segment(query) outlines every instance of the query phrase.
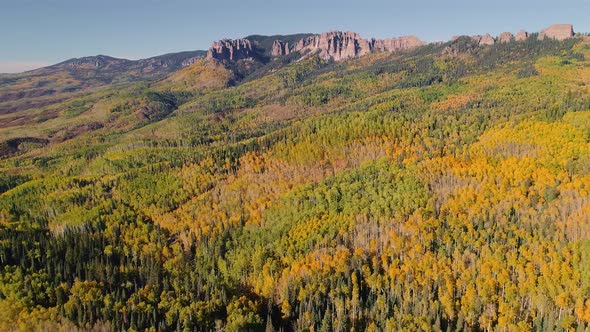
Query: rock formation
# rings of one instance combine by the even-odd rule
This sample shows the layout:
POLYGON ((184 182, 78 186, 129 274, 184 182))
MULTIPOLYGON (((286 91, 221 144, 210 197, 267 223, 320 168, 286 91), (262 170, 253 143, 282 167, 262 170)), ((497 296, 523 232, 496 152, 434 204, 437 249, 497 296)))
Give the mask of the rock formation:
POLYGON ((290 52, 289 44, 288 42, 284 42, 280 40, 275 40, 273 43, 271 52, 271 56, 275 57, 288 55, 290 52))
POLYGON ((331 58, 337 61, 363 55, 370 52, 368 43, 358 43, 362 40, 357 33, 336 31, 332 32, 327 32, 320 35, 314 35, 300 40, 295 46, 294 50, 304 53, 308 52, 313 53, 319 52, 320 57, 323 59, 327 59, 331 58))
POLYGON ((479 45, 493 45, 495 44, 495 40, 489 33, 483 36, 479 39, 479 45))
MULTIPOLYGON (((469 36, 472 40, 476 42, 479 46, 488 45, 494 45, 495 41, 493 37, 488 33, 485 35, 479 35, 469 36)), ((453 41, 457 40, 460 36, 453 36, 452 41, 453 41)))
POLYGON ((519 30, 516 35, 515 40, 518 41, 522 41, 526 40, 529 36, 529 33, 523 30, 519 30))
POLYGON ((235 61, 251 58, 264 59, 264 52, 270 52, 271 57, 285 56, 295 51, 300 52, 303 57, 318 54, 323 59, 331 59, 339 61, 356 57, 375 52, 393 52, 410 49, 426 44, 415 36, 386 39, 362 39, 358 33, 335 31, 306 37, 293 44, 280 40, 274 40, 270 49, 265 51, 257 42, 246 39, 231 40, 225 39, 213 43, 207 54, 207 58, 220 60, 235 61))
POLYGON ((250 58, 255 56, 256 54, 253 49, 251 41, 247 39, 241 39, 233 40, 229 39, 225 39, 213 43, 213 44, 209 49, 207 55, 207 59, 227 60, 234 61, 250 58))
POLYGON ((460 38, 465 37, 469 38, 473 41, 479 46, 488 45, 494 45, 495 43, 495 39, 488 33, 485 35, 474 35, 470 36, 464 35, 458 35, 452 36, 451 41, 453 42, 459 39, 460 38))
POLYGON ((300 40, 294 47, 293 51, 298 51, 302 53, 313 54, 318 53, 322 59, 331 59, 338 61, 360 56, 370 53, 379 52, 393 52, 410 49, 424 45, 424 42, 413 36, 379 40, 373 39, 362 39, 358 33, 334 31, 311 36, 300 40))
POLYGON ((386 39, 382 40, 374 40, 374 50, 377 51, 395 52, 395 51, 411 49, 421 46, 425 45, 425 42, 421 41, 421 40, 414 36, 405 36, 403 37, 386 39))
POLYGON ((574 32, 572 24, 555 24, 541 31, 539 35, 540 40, 546 37, 558 40, 564 40, 570 38, 574 36, 574 32))
POLYGON ((511 42, 514 38, 514 36, 512 33, 508 32, 502 32, 498 38, 498 41, 501 43, 507 43, 511 42))
MULTIPOLYGON (((302 58, 317 54, 324 60, 340 61, 365 55, 370 53, 383 52, 394 52, 416 48, 427 44, 414 36, 408 36, 386 39, 363 39, 358 33, 352 32, 332 31, 314 35, 308 35, 294 43, 294 39, 290 39, 289 42, 277 39, 272 41, 272 46, 268 43, 261 43, 255 39, 246 38, 234 40, 226 39, 214 42, 207 53, 207 58, 220 60, 235 61, 254 58, 256 60, 267 61, 269 55, 273 57, 285 56, 300 51, 302 58)), ((488 46, 497 43, 507 43, 514 40, 519 41, 525 40, 530 36, 526 31, 520 30, 514 35, 509 32, 503 32, 496 39, 489 34, 468 36, 480 46, 488 46)), ((569 24, 556 24, 540 32, 539 39, 547 37, 559 40, 563 40, 574 36, 573 26, 569 24)), ((197 58, 184 60, 183 66, 193 63, 197 58)), ((96 66, 102 65, 97 61, 96 66)), ((453 41, 459 37, 453 37, 453 41)))

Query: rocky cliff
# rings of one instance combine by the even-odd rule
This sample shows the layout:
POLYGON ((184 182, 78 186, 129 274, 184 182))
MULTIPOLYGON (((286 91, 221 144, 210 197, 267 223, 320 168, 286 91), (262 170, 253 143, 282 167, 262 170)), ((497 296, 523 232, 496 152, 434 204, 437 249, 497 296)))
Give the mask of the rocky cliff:
POLYGON ((453 36, 451 40, 451 41, 455 41, 461 37, 465 37, 469 38, 475 42, 479 46, 485 46, 494 45, 496 41, 489 33, 485 35, 460 36, 453 36))
POLYGON ((529 33, 523 30, 519 30, 516 35, 515 40, 517 41, 521 41, 525 40, 529 37, 529 33))
POLYGON ((558 40, 562 40, 574 37, 574 32, 572 24, 555 24, 541 31, 538 38, 542 39, 546 37, 558 40))
MULTIPOLYGON (((273 58, 289 55, 294 52, 299 52, 303 58, 317 54, 323 59, 328 60, 340 61, 365 55, 370 53, 383 52, 394 52, 412 49, 427 44, 414 36, 406 36, 397 38, 381 39, 363 39, 358 33, 352 32, 332 31, 320 34, 308 35, 268 36, 252 36, 236 40, 226 39, 215 42, 210 48, 207 54, 207 58, 220 60, 235 61, 252 58, 265 62, 273 58), (284 38, 290 38, 287 42, 284 38)), ((498 43, 507 43, 513 41, 523 41, 530 37, 528 32, 520 30, 515 35, 509 32, 504 32, 495 38, 491 34, 468 36, 480 46, 489 46, 498 43)), ((539 38, 552 38, 561 40, 573 37, 574 33, 572 24, 557 24, 549 27, 540 32, 539 38)), ((453 41, 459 37, 453 37, 453 41)))
POLYGON ((481 35, 472 36, 471 38, 478 43, 478 45, 482 46, 485 45, 493 45, 495 44, 495 40, 489 33, 483 36, 481 35))
POLYGON ((213 43, 209 49, 207 53, 207 59, 227 60, 234 61, 251 58, 257 55, 253 48, 252 42, 247 39, 239 39, 233 40, 229 39, 225 39, 213 43))
POLYGON ((271 54, 272 57, 283 56, 288 55, 290 52, 290 46, 288 42, 284 42, 280 40, 275 40, 273 43, 272 47, 271 54))
POLYGON ((362 55, 370 52, 368 45, 360 45, 361 38, 357 33, 351 32, 345 32, 335 31, 333 32, 327 32, 320 35, 314 35, 300 40, 295 46, 294 50, 303 53, 318 53, 322 59, 327 59, 331 58, 337 61, 362 55))
MULTIPOLYGON (((529 38, 530 34, 524 30, 520 30, 514 35, 509 32, 502 32, 497 38, 493 38, 490 34, 469 36, 473 40, 481 46, 488 45, 492 45, 497 42, 502 43, 507 43, 514 40, 517 41, 523 41, 529 38)), ((555 24, 543 30, 539 33, 539 39, 550 38, 562 40, 574 37, 574 32, 572 24, 555 24)), ((460 36, 453 36, 452 41, 456 40, 460 36)))
POLYGON ((379 52, 393 52, 410 49, 425 45, 425 43, 414 36, 386 39, 362 39, 358 33, 352 32, 333 31, 311 36, 300 40, 294 47, 294 51, 296 51, 307 54, 312 54, 319 53, 320 57, 324 59, 331 59, 338 61, 360 56, 370 53, 379 52))
POLYGON ((512 41, 513 39, 514 41, 514 36, 512 33, 508 32, 502 32, 498 38, 498 42, 503 43, 507 43, 512 41))
POLYGON ((393 52, 403 50, 412 49, 421 46, 425 45, 426 43, 414 36, 403 36, 403 37, 378 40, 373 39, 373 51, 378 51, 393 52))
MULTIPOLYGON (((270 49, 257 40, 252 41, 248 38, 233 40, 227 39, 215 42, 209 49, 207 58, 212 59, 234 61, 250 58, 262 59, 266 56, 274 57, 285 56, 293 52, 299 52, 305 57, 316 53, 323 59, 331 59, 339 61, 356 57, 375 52, 392 52, 409 49, 425 45, 423 41, 414 36, 386 39, 362 39, 358 33, 350 32, 333 31, 320 34, 306 36, 292 43, 278 39, 273 40, 270 49)), ((258 39, 263 40, 258 35, 258 39)))

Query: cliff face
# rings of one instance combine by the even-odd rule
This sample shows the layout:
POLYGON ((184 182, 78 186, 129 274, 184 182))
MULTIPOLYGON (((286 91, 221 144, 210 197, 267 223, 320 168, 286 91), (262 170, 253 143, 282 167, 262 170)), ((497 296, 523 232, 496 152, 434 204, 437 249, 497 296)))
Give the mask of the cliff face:
POLYGON ((426 43, 414 36, 403 36, 405 37, 394 38, 379 40, 374 40, 374 51, 381 51, 392 52, 416 48, 421 46, 426 45, 426 43))
POLYGON ((525 40, 529 37, 529 33, 523 30, 519 30, 516 35, 515 40, 517 41, 521 41, 525 40))
POLYGON ((332 59, 335 61, 339 61, 375 52, 392 52, 409 49, 425 45, 424 42, 413 36, 379 40, 373 39, 362 39, 358 33, 334 31, 312 36, 301 40, 295 45, 294 50, 304 53, 319 53, 320 57, 324 59, 332 59))
POLYGON ((482 35, 464 36, 453 36, 451 40, 451 41, 455 41, 461 37, 467 37, 469 38, 478 44, 478 46, 493 45, 494 45, 496 41, 488 32, 486 35, 482 35))
POLYGON ((574 32, 572 24, 555 24, 541 31, 539 35, 539 38, 543 39, 544 37, 560 40, 571 38, 574 36, 574 32))
MULTIPOLYGON (((425 45, 424 42, 413 36, 378 40, 374 39, 362 39, 358 33, 350 32, 333 31, 302 38, 295 43, 291 43, 280 40, 274 40, 270 49, 270 56, 275 57, 288 55, 292 52, 300 52, 305 56, 318 53, 322 59, 331 59, 339 61, 356 57, 375 52, 392 52, 409 49, 425 45)), ((226 39, 220 41, 214 42, 207 54, 207 58, 220 60, 235 61, 250 58, 263 58, 263 54, 259 54, 256 52, 264 52, 264 47, 261 48, 259 44, 248 39, 231 40, 226 39)))
POLYGON ((471 38, 478 43, 478 45, 482 46, 485 45, 493 45, 495 44, 495 40, 489 33, 483 36, 481 35, 472 36, 471 38))
POLYGON ((302 39, 295 46, 294 51, 298 51, 304 53, 309 52, 318 53, 322 59, 327 59, 331 58, 337 61, 354 57, 368 53, 368 49, 361 49, 361 46, 359 42, 361 39, 357 33, 351 32, 344 32, 337 31, 333 32, 328 32, 302 39))
POLYGON ((229 39, 225 39, 213 43, 209 49, 207 55, 207 59, 227 60, 234 61, 250 58, 255 56, 256 54, 253 49, 251 41, 247 39, 241 39, 233 40, 229 39))
MULTIPOLYGON (((358 33, 352 32, 333 31, 314 35, 270 36, 252 36, 236 40, 226 39, 214 42, 207 53, 207 58, 220 60, 235 61, 252 58, 264 62, 271 58, 289 55, 293 52, 301 52, 302 58, 317 54, 324 60, 340 61, 365 55, 370 53, 383 52, 394 52, 412 49, 427 44, 414 36, 406 36, 397 38, 381 39, 363 39, 358 33)), ((497 43, 507 43, 513 41, 523 41, 531 36, 526 31, 520 30, 514 35, 509 32, 504 32, 495 38, 490 34, 470 36, 479 46, 488 46, 497 43)), ((540 32, 539 38, 553 38, 559 40, 570 38, 574 36, 572 24, 556 24, 540 32)))
POLYGON ((273 43, 272 47, 271 54, 272 57, 283 56, 288 55, 290 52, 290 46, 288 42, 284 42, 280 40, 275 40, 273 43))
MULTIPOLYGON (((470 38, 476 42, 481 46, 486 45, 492 45, 497 42, 502 43, 507 43, 514 40, 517 41, 523 41, 529 38, 530 34, 524 30, 520 30, 514 35, 509 32, 502 32, 495 40, 490 34, 470 36, 470 38)), ((550 38, 562 40, 574 37, 574 32, 572 24, 555 24, 543 30, 539 34, 539 39, 550 38)), ((453 36, 452 41, 456 40, 459 36, 453 36)))
POLYGON ((514 40, 514 36, 512 33, 508 32, 502 32, 498 38, 498 41, 501 43, 507 43, 513 40, 514 40))

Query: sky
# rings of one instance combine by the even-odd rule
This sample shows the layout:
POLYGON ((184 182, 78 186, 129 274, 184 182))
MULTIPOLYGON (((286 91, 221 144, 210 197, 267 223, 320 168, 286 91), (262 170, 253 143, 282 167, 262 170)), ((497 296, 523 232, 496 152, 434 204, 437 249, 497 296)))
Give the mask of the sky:
POLYGON ((253 34, 273 35, 308 32, 317 33, 334 30, 355 31, 365 38, 384 38, 413 34, 426 41, 449 40, 453 35, 490 33, 495 36, 504 31, 516 32, 520 29, 539 31, 553 23, 572 23, 576 32, 590 32, 590 0, 409 0, 405 1, 389 0, 287 0, 197 0, 0 0, 0 73, 18 72, 57 63, 71 58, 101 54, 130 59, 144 58, 167 53, 208 48, 212 41, 224 38, 238 38, 253 34))

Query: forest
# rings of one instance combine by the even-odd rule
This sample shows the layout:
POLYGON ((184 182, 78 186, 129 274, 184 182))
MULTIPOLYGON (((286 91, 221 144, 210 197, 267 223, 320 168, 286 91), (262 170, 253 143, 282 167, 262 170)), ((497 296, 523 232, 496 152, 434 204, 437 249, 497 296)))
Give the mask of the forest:
POLYGON ((590 327, 590 38, 581 36, 563 41, 530 39, 481 47, 467 37, 397 53, 377 53, 343 62, 324 61, 314 56, 239 80, 224 64, 203 59, 160 80, 100 86, 25 111, 16 125, 13 113, 0 113, 0 331, 587 331, 590 327))

